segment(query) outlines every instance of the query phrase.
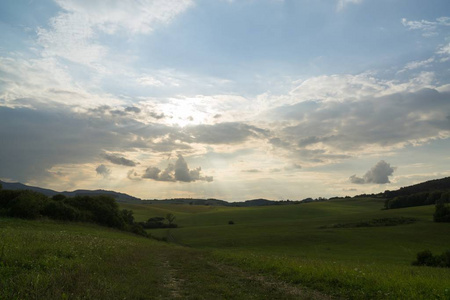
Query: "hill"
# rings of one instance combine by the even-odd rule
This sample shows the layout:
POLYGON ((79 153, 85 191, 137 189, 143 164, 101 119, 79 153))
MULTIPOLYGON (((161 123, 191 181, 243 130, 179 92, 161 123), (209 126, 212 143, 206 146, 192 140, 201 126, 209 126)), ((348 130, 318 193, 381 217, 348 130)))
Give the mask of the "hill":
POLYGON ((400 189, 392 191, 388 190, 381 194, 387 198, 391 198, 401 196, 406 196, 414 194, 426 192, 450 190, 450 177, 444 177, 446 178, 432 180, 413 185, 400 188, 400 189))
POLYGON ((49 197, 59 194, 61 194, 67 197, 82 196, 87 195, 92 196, 101 195, 105 195, 113 197, 117 202, 126 203, 140 203, 141 199, 128 195, 128 194, 112 191, 97 189, 99 190, 87 190, 81 189, 73 191, 66 191, 60 192, 49 189, 42 188, 33 186, 29 186, 18 182, 13 183, 0 181, 0 182, 5 190, 29 190, 41 193, 49 197))
POLYGON ((200 249, 206 252, 212 251, 213 255, 222 262, 233 265, 236 270, 256 272, 266 275, 275 275, 286 282, 293 282, 341 299, 448 299, 448 281, 450 269, 411 266, 418 253, 427 249, 438 255, 449 249, 450 227, 445 224, 432 222, 434 207, 427 206, 382 210, 384 199, 361 197, 312 202, 307 205, 284 205, 245 207, 176 205, 170 204, 141 205, 125 204, 120 206, 133 211, 140 220, 173 213, 179 226, 175 229, 154 229, 146 231, 152 236, 193 249, 200 249))

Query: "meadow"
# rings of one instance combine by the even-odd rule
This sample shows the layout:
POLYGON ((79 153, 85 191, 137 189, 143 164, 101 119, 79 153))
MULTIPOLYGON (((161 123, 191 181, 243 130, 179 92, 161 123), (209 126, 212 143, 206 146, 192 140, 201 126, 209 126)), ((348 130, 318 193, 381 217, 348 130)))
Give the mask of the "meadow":
POLYGON ((450 269, 412 266, 418 252, 426 249, 438 254, 450 249, 450 225, 446 223, 434 223, 432 217, 434 210, 434 205, 388 210, 383 210, 383 199, 353 198, 306 204, 241 208, 209 206, 174 205, 124 205, 125 208, 135 210, 136 217, 142 220, 150 216, 162 216, 169 211, 176 215, 176 222, 181 228, 148 230, 151 235, 167 239, 173 243, 207 251, 218 261, 249 271, 274 276, 286 282, 297 284, 340 298, 363 299, 450 299, 450 269), (412 223, 393 226, 353 227, 350 224, 371 220, 383 219, 407 218, 416 220, 412 223), (337 224, 350 225, 350 227, 333 227, 337 224), (229 225, 228 221, 233 221, 235 225, 229 225))
POLYGON ((379 199, 354 198, 304 204, 258 207, 236 207, 154 204, 120 204, 121 209, 133 210, 136 222, 171 213, 175 215, 178 228, 146 230, 150 235, 166 242, 151 239, 118 230, 80 222, 65 222, 46 219, 26 220, 0 217, 0 299, 450 299, 450 269, 410 265, 418 252, 427 249, 437 255, 450 248, 450 224, 432 221, 434 205, 388 210, 382 210, 383 201, 379 199), (396 222, 405 219, 415 221, 391 227, 377 221, 366 223, 371 220, 392 220, 396 222))

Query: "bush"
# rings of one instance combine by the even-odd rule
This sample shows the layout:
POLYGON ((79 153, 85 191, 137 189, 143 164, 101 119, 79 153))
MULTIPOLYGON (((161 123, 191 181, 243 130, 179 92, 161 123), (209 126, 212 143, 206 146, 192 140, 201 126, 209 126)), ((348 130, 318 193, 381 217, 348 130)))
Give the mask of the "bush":
POLYGON ((92 196, 86 195, 69 198, 61 194, 55 195, 51 199, 40 193, 27 190, 0 190, 0 215, 29 219, 36 219, 42 216, 58 220, 93 222, 101 225, 129 231, 144 236, 148 236, 144 229, 145 225, 154 228, 161 228, 151 226, 161 226, 163 228, 174 228, 178 225, 171 223, 167 225, 162 222, 166 219, 160 217, 152 218, 146 223, 135 223, 132 210, 123 210, 119 211, 119 206, 113 197, 101 195, 97 196, 92 196))
POLYGON ((431 251, 427 250, 423 250, 425 251, 418 252, 416 257, 417 259, 414 263, 413 261, 413 265, 420 265, 431 266, 435 264, 435 260, 431 251))
POLYGON ((10 206, 10 202, 19 196, 24 191, 14 190, 1 190, 0 193, 0 208, 9 208, 10 206))
POLYGON ((412 263, 413 265, 420 266, 442 267, 450 268, 450 250, 448 250, 442 254, 434 256, 431 251, 427 250, 425 250, 418 253, 417 254, 417 260, 412 263))
POLYGON ((130 226, 132 227, 127 230, 135 234, 143 236, 148 237, 148 235, 147 233, 142 226, 136 223, 130 226))
POLYGON ((229 226, 230 225, 234 225, 235 224, 234 221, 230 220, 231 221, 228 221, 229 226))
POLYGON ((41 214, 41 212, 49 200, 45 195, 35 192, 27 190, 20 192, 19 196, 12 200, 8 202, 9 210, 9 216, 14 217, 29 219, 37 219, 41 214))
POLYGON ((86 196, 78 196, 64 200, 65 203, 80 210, 81 214, 82 221, 89 221, 94 222, 98 224, 116 228, 121 229, 125 228, 125 222, 120 214, 118 205, 113 197, 106 196, 102 195, 98 196, 86 196))
POLYGON ((436 222, 450 222, 450 206, 442 201, 439 200, 436 204, 435 208, 435 212, 433 215, 433 220, 436 222))
POLYGON ((120 214, 122 219, 123 219, 125 223, 130 225, 134 224, 134 220, 133 211, 129 210, 123 209, 120 214))
POLYGON ((52 195, 52 200, 58 201, 62 201, 68 198, 65 195, 61 194, 57 194, 53 196, 52 195))
POLYGON ((48 202, 44 208, 42 214, 43 212, 43 215, 48 217, 52 219, 62 220, 75 221, 80 220, 80 214, 78 210, 62 202, 53 201, 53 200, 49 202, 48 202))

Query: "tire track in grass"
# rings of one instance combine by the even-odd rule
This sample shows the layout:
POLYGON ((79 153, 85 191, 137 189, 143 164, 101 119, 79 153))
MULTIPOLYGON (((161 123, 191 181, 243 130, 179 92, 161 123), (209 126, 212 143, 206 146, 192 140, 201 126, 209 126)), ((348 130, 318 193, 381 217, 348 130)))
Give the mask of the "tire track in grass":
POLYGON ((237 267, 223 264, 216 262, 211 261, 207 261, 207 263, 222 272, 239 276, 257 282, 270 290, 275 290, 281 294, 284 294, 289 297, 293 297, 296 299, 304 299, 327 300, 335 299, 334 298, 318 291, 313 290, 305 288, 301 286, 288 283, 275 278, 271 278, 260 274, 253 274, 245 271, 237 267))
POLYGON ((298 285, 288 283, 275 278, 251 272, 245 271, 235 266, 226 265, 215 260, 207 254, 195 249, 177 246, 169 247, 158 255, 161 267, 164 271, 164 282, 163 287, 169 299, 259 299, 308 299, 327 300, 332 298, 319 292, 308 289, 298 285))
POLYGON ((165 271, 165 280, 164 287, 167 291, 168 289, 169 294, 172 299, 178 299, 182 298, 180 291, 180 285, 183 283, 184 279, 178 278, 177 279, 176 272, 176 271, 172 266, 169 260, 164 260, 162 264, 162 266, 165 271))

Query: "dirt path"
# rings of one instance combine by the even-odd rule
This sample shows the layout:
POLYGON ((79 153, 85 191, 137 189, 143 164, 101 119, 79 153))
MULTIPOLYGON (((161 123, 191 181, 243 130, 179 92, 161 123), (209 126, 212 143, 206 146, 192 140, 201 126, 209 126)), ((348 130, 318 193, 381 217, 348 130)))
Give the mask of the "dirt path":
POLYGON ((162 287, 168 299, 267 299, 316 299, 323 300, 332 298, 319 292, 307 289, 298 285, 287 283, 275 278, 245 271, 237 267, 224 264, 216 261, 210 257, 194 249, 182 247, 170 247, 165 251, 158 254, 161 269, 163 272, 164 283, 162 287))
POLYGON ((264 286, 272 290, 277 290, 280 294, 284 294, 287 296, 291 296, 297 299, 312 299, 323 300, 334 299, 320 292, 304 288, 299 285, 292 284, 273 278, 259 274, 253 274, 242 270, 242 269, 232 266, 217 263, 217 262, 208 261, 207 263, 213 266, 222 272, 229 274, 237 275, 241 277, 246 278, 250 280, 255 281, 264 286))

